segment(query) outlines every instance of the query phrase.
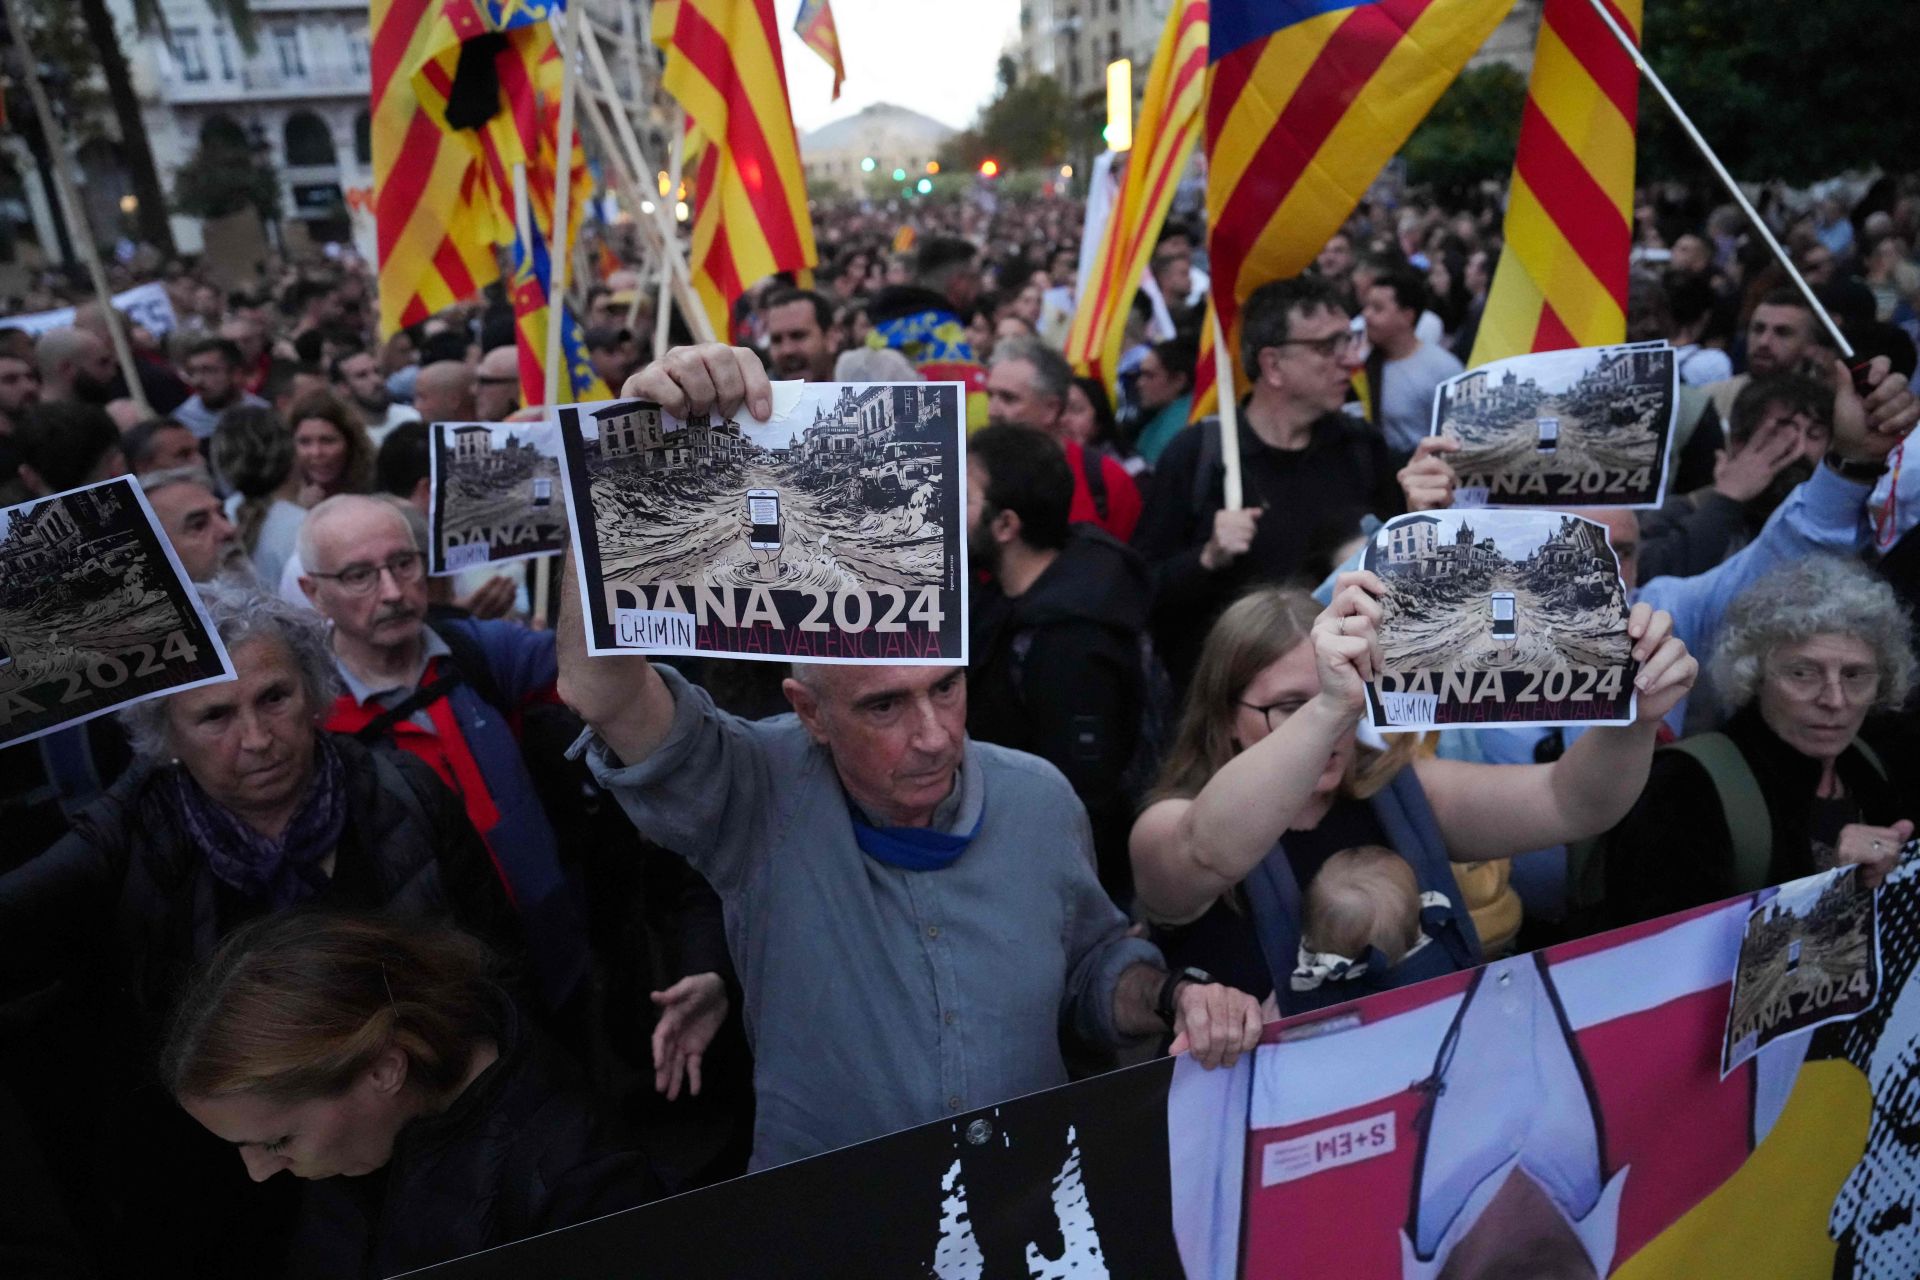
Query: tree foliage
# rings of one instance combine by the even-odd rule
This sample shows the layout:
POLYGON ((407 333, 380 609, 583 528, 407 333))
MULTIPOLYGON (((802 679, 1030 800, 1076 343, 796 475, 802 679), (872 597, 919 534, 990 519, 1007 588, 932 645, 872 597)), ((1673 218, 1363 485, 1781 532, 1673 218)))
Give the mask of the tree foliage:
POLYGON ((203 219, 222 217, 252 206, 265 221, 280 217, 280 184, 272 167, 254 156, 249 149, 221 140, 217 135, 204 139, 189 160, 177 170, 174 186, 174 206, 177 211, 203 219))
MULTIPOLYGON (((1746 0, 1734 7, 1720 0, 1661 0, 1646 5, 1644 43, 1651 63, 1735 176, 1747 181, 1782 180, 1798 185, 1851 168, 1906 170, 1920 151, 1920 78, 1902 69, 1902 51, 1920 46, 1920 5, 1910 0, 1850 0, 1846 3, 1808 3, 1804 0, 1746 0)), ((1643 177, 1711 180, 1707 168, 1653 92, 1642 89, 1640 142, 1643 177)))
POLYGON ((1416 128, 1401 152, 1410 184, 1431 187, 1442 200, 1457 203, 1483 181, 1505 182, 1512 169, 1526 94, 1526 77, 1506 64, 1494 63, 1464 71, 1441 97, 1425 120, 1416 128))
POLYGON ((973 126, 949 139, 941 151, 943 167, 971 169, 990 156, 1005 170, 1055 165, 1100 149, 1099 120, 1086 104, 1074 101, 1056 79, 1045 74, 1021 75, 1012 58, 1003 56, 1000 61, 996 96, 981 111, 973 126))

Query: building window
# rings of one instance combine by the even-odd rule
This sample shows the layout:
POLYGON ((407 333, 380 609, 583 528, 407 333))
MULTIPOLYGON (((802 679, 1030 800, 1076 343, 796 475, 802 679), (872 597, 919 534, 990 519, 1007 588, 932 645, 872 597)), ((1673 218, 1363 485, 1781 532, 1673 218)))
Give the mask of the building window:
POLYGON ((1108 53, 1109 61, 1117 61, 1121 56, 1121 36, 1118 30, 1109 30, 1108 47, 1108 53))
POLYGON ((208 72, 202 56, 196 28, 175 28, 170 35, 171 54, 183 80, 189 82, 202 82, 208 79, 208 72))
POLYGON ((370 73, 370 64, 368 38, 364 32, 354 32, 348 36, 349 55, 351 67, 355 75, 366 75, 370 73))
POLYGON ((283 29, 274 32, 273 41, 280 71, 283 76, 294 78, 305 78, 306 70, 297 30, 283 29))
POLYGON ((232 80, 234 76, 234 69, 230 51, 228 33, 222 29, 216 29, 213 37, 220 70, 220 75, 223 80, 232 80))
POLYGON ((1108 0, 1107 7, 1107 11, 1111 14, 1119 12, 1119 0, 1108 0))

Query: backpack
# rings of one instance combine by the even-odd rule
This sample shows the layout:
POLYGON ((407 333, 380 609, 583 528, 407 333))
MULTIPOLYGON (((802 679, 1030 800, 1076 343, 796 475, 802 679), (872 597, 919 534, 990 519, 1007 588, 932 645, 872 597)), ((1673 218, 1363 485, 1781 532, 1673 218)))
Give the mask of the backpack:
MULTIPOLYGON (((1657 749, 1685 753, 1706 771, 1731 839, 1736 892, 1751 892, 1770 884, 1773 835, 1767 797, 1739 749, 1727 735, 1715 732, 1695 735, 1657 749)), ((1606 895, 1605 834, 1568 845, 1568 907, 1571 916, 1584 916, 1600 911, 1606 895)), ((1852 744, 1869 766, 1884 780, 1888 774, 1878 755, 1861 739, 1852 744)))
MULTIPOLYGON (((1156 778, 1164 755, 1172 740, 1180 704, 1167 671, 1157 655, 1148 633, 1138 635, 1139 672, 1136 687, 1141 697, 1135 744, 1121 775, 1121 786, 1127 795, 1137 798, 1146 794, 1156 778)), ((1011 660, 1010 682, 1017 702, 1025 709, 1025 667, 1038 627, 1026 627, 1015 632, 1008 643, 1011 660)))
POLYGON ((1082 446, 1082 468, 1091 500, 1102 525, 1109 518, 1109 496, 1104 474, 1104 462, 1107 452, 1104 448, 1090 444, 1082 446))

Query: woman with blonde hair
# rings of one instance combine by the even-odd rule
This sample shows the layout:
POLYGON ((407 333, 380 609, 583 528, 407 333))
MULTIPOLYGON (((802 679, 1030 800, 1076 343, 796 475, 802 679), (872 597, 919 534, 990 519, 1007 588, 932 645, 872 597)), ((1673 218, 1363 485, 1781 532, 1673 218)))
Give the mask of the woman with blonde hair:
POLYGON ((298 399, 290 410, 301 506, 309 508, 338 493, 372 493, 376 451, 359 414, 331 391, 314 391, 298 399))
POLYGON ((525 1024, 484 946, 464 933, 381 916, 309 912, 271 916, 231 936, 180 999, 161 1060, 162 1081, 195 1121, 234 1146, 255 1182, 285 1171, 309 1181, 285 1275, 384 1278, 642 1204, 659 1193, 645 1158, 621 1143, 570 1064, 525 1024))
POLYGON ((1300 950, 1303 897, 1318 869, 1339 850, 1374 844, 1394 850, 1412 866, 1422 891, 1457 899, 1448 863, 1505 857, 1600 833, 1626 813, 1646 779, 1660 717, 1691 689, 1698 665, 1671 631, 1670 615, 1635 605, 1628 627, 1639 669, 1636 723, 1586 733, 1555 764, 1517 767, 1413 757, 1417 735, 1398 735, 1384 752, 1359 745, 1355 732, 1366 705, 1365 686, 1380 667, 1381 579, 1364 572, 1341 574, 1331 606, 1321 612, 1305 592, 1269 587, 1248 594, 1223 613, 1206 642, 1162 779, 1131 832, 1137 908, 1156 928, 1171 966, 1193 966, 1261 998, 1273 992, 1284 1015, 1478 964, 1479 946, 1470 917, 1451 903, 1424 911, 1422 926, 1435 941, 1399 964, 1300 992, 1290 989, 1300 950))

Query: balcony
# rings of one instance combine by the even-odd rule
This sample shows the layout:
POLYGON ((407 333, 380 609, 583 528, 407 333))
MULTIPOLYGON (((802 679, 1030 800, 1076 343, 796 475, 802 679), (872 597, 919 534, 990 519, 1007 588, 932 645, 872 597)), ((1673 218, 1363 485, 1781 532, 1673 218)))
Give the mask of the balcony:
POLYGON ((174 68, 163 70, 158 78, 162 98, 175 105, 223 103, 245 101, 278 101, 319 97, 367 97, 371 91, 371 72, 357 71, 344 64, 310 64, 301 76, 283 75, 278 67, 261 64, 239 67, 231 78, 223 78, 212 68, 204 78, 190 80, 174 68))

